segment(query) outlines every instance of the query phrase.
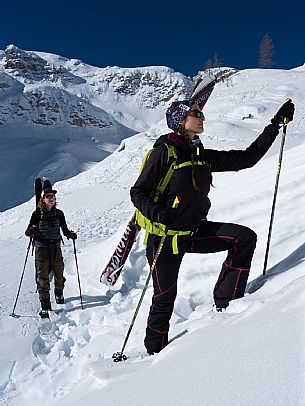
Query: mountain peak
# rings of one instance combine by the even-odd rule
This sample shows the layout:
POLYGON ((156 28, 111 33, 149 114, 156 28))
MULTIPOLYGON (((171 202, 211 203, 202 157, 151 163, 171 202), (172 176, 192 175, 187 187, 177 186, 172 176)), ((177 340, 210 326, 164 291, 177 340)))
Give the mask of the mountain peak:
POLYGON ((19 48, 15 45, 13 44, 11 44, 7 46, 4 52, 10 54, 10 53, 13 54, 11 53, 22 55, 22 54, 26 54, 27 53, 23 50, 19 48))
POLYGON ((10 71, 10 73, 14 73, 28 78, 29 77, 35 76, 45 70, 47 62, 33 52, 30 52, 22 50, 15 45, 11 44, 4 50, 5 59, 3 64, 4 68, 10 71))

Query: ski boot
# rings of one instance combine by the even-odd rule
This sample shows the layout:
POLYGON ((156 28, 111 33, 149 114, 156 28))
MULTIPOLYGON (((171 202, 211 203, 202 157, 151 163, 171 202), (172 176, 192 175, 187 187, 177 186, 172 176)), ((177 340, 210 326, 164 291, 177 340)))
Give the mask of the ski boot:
POLYGON ((64 299, 63 292, 64 291, 60 290, 55 289, 54 291, 55 299, 57 304, 64 304, 64 299))
POLYGON ((210 311, 215 312, 216 309, 216 312, 225 312, 227 307, 224 307, 218 306, 215 304, 213 304, 212 309, 212 310, 210 311))
POLYGON ((49 318, 49 314, 48 311, 52 309, 51 308, 50 298, 46 298, 48 299, 42 299, 41 302, 41 310, 39 314, 41 318, 49 318))
POLYGON ((39 312, 39 316, 43 319, 48 318, 49 320, 49 314, 48 310, 42 310, 39 312))

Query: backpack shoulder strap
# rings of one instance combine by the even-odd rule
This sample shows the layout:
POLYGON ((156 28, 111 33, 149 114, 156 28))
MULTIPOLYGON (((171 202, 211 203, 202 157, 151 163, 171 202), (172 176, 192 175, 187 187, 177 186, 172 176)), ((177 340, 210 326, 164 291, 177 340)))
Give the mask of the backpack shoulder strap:
POLYGON ((149 158, 153 150, 153 148, 149 150, 144 157, 142 161, 142 162, 140 170, 140 174, 141 173, 146 165, 149 158))
POLYGON ((167 186, 176 168, 177 154, 174 146, 166 144, 163 144, 166 146, 168 154, 167 155, 167 160, 168 166, 169 164, 168 170, 165 176, 160 182, 157 188, 154 198, 154 202, 157 202, 167 186))
POLYGON ((35 211, 35 215, 38 221, 38 223, 41 219, 43 215, 43 213, 41 209, 42 208, 37 207, 35 211))

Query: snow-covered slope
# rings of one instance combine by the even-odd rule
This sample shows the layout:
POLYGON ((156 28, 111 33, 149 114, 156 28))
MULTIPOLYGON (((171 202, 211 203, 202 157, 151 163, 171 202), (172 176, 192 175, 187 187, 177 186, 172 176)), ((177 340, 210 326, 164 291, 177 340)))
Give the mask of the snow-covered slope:
POLYGON ((140 130, 146 129, 159 122, 164 113, 167 104, 174 98, 185 98, 193 89, 194 83, 183 75, 165 67, 132 68, 96 68, 85 64, 78 60, 71 60, 52 54, 24 51, 11 44, 5 50, 0 52, 0 160, 1 164, 0 189, 7 191, 0 194, 0 211, 10 208, 27 200, 30 196, 34 178, 40 175, 48 176, 56 181, 68 178, 86 169, 91 163, 100 161, 116 149, 122 140, 140 130))
POLYGON ((56 183, 60 206, 65 211, 69 226, 78 232, 77 251, 85 310, 80 308, 73 249, 69 241, 64 247, 67 281, 65 310, 58 315, 54 315, 49 331, 35 318, 38 308, 38 299, 35 291, 33 257, 29 258, 16 313, 22 316, 18 319, 9 318, 16 294, 28 242, 23 233, 34 205, 34 200, 0 214, 0 268, 1 272, 0 299, 1 358, 0 391, 3 406, 32 405, 42 401, 45 406, 105 405, 182 404, 215 406, 304 405, 304 318, 305 314, 304 235, 305 154, 303 110, 305 86, 304 70, 270 71, 253 70, 243 71, 232 77, 231 87, 218 84, 206 107, 206 130, 202 138, 206 146, 227 149, 233 147, 244 148, 253 140, 287 97, 292 97, 296 107, 295 119, 288 129, 266 279, 261 277, 277 165, 280 136, 264 159, 253 168, 236 173, 215 174, 211 193, 212 207, 209 219, 241 223, 254 229, 258 235, 258 243, 252 265, 247 296, 231 303, 227 313, 212 313, 212 289, 226 253, 203 255, 187 254, 183 261, 179 278, 178 295, 171 324, 170 345, 158 355, 146 358, 143 343, 145 327, 152 291, 149 287, 126 349, 128 359, 125 363, 113 364, 111 354, 120 350, 148 272, 141 236, 137 242, 121 278, 111 290, 99 283, 99 276, 133 211, 128 190, 136 179, 142 158, 157 135, 165 131, 165 123, 125 140, 118 150, 93 167, 71 179, 56 183), (242 118, 251 113, 253 118, 242 118))

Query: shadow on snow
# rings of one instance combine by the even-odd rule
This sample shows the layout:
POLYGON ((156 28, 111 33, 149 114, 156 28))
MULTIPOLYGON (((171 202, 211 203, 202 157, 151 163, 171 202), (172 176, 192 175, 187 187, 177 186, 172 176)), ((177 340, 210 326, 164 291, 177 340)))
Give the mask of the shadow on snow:
POLYGON ((305 243, 301 244, 297 249, 284 259, 275 265, 266 272, 266 275, 261 275, 252 281, 247 284, 246 292, 250 294, 255 292, 265 285, 265 283, 270 280, 274 277, 279 274, 287 271, 305 261, 305 243))

